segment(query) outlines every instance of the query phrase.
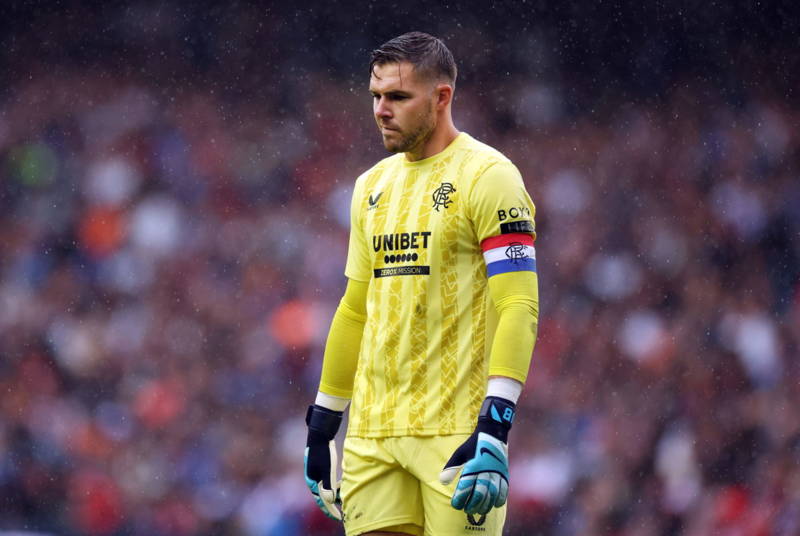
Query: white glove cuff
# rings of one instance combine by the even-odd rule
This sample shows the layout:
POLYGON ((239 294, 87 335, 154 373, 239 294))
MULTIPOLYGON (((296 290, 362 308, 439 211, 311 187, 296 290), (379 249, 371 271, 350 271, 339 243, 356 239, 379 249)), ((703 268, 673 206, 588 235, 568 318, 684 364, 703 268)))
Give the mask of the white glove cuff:
POLYGON ((350 399, 335 396, 320 392, 318 392, 315 400, 315 404, 330 410, 342 412, 346 409, 350 402, 350 399))
POLYGON ((488 380, 487 397, 492 396, 502 398, 510 401, 516 404, 521 393, 522 392, 523 384, 516 380, 506 377, 493 377, 488 380))

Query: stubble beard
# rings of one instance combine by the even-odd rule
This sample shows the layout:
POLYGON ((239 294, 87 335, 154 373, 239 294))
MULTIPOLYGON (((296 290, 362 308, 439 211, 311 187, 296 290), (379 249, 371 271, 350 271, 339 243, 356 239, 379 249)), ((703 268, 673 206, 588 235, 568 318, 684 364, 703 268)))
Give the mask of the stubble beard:
POLYGON ((384 138, 384 145, 387 150, 393 153, 403 153, 412 151, 426 142, 430 137, 435 127, 434 120, 430 117, 411 132, 405 135, 398 131, 401 135, 399 140, 393 142, 384 138))

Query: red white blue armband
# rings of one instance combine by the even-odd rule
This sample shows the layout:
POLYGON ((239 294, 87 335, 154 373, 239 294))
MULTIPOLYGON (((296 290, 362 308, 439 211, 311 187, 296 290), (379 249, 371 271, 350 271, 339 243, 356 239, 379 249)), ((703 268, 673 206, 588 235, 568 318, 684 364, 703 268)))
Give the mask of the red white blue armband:
POLYGON ((511 233, 490 237, 482 241, 481 246, 485 262, 487 266, 487 277, 504 273, 518 271, 527 271, 536 272, 536 256, 533 237, 525 233, 511 233))

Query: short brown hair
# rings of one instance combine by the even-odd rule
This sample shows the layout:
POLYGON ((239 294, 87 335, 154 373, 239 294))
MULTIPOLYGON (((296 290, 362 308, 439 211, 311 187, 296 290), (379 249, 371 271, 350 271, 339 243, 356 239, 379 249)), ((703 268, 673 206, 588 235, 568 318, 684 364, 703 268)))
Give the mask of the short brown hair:
POLYGON ((441 40, 429 34, 415 31, 406 33, 390 40, 371 52, 369 68, 370 75, 374 74, 374 67, 390 63, 406 61, 412 64, 416 70, 425 76, 446 79, 454 88, 457 76, 457 69, 453 55, 441 40))

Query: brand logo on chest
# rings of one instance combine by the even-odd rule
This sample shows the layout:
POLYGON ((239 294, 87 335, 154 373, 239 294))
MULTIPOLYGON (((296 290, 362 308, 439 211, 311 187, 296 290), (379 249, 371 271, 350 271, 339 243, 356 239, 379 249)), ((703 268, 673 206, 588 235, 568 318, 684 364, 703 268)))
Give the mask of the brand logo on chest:
POLYGON ((383 192, 380 192, 375 195, 371 194, 370 195, 368 199, 368 205, 367 210, 372 210, 376 208, 379 200, 383 194, 383 192))

